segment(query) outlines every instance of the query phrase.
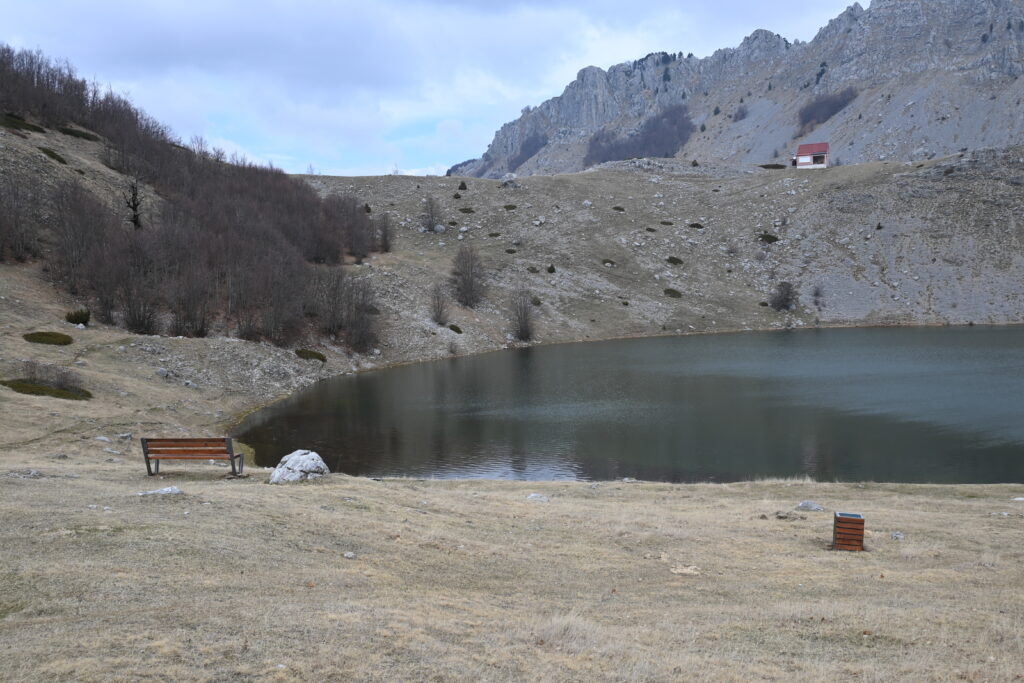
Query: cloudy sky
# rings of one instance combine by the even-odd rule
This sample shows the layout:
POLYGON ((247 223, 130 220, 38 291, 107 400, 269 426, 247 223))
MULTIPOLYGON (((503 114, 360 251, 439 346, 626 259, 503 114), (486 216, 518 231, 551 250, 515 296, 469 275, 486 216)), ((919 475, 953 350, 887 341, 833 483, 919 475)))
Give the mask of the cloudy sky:
POLYGON ((523 108, 559 94, 583 66, 606 67, 659 51, 693 53, 701 58, 722 47, 733 47, 756 28, 765 28, 791 39, 807 40, 854 0, 650 0, 640 3, 604 0, 485 1, 469 0, 373 0, 369 1, 259 0, 232 2, 217 0, 48 0, 44 1, 0 0, 0 43, 41 50, 52 58, 67 59, 82 77, 111 85, 186 140, 198 134, 215 146, 298 173, 310 167, 323 174, 442 173, 451 165, 481 155, 500 125, 517 117, 523 108))

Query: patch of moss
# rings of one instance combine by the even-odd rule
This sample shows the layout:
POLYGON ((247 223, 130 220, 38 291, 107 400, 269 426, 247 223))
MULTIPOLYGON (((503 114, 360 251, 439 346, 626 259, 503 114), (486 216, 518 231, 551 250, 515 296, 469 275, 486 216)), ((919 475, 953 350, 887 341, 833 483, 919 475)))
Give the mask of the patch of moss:
POLYGON ((779 170, 787 168, 785 165, 776 163, 770 163, 768 164, 764 164, 760 165, 761 168, 771 170, 779 170))
POLYGON ((463 196, 459 193, 457 192, 453 194, 453 198, 456 199, 461 199, 462 197, 463 196))
POLYGON ((466 214, 470 214, 475 213, 475 210, 471 207, 464 207, 459 209, 460 212, 466 214))
POLYGON ((0 126, 13 130, 19 130, 41 133, 46 133, 45 129, 37 125, 25 121, 23 117, 12 113, 7 113, 0 116, 0 126))
POLYGON ((779 241, 779 237, 768 232, 764 232, 760 234, 758 239, 765 244, 772 244, 779 241))
POLYGON ((651 227, 647 227, 646 230, 648 232, 652 233, 656 233, 657 231, 657 229, 651 227))
POLYGON ((41 146, 37 148, 47 156, 57 162, 63 165, 67 165, 68 163, 66 159, 55 151, 47 147, 41 146))
POLYGON ((671 256, 665 259, 671 265, 680 265, 684 262, 680 258, 673 256, 671 256))
POLYGON ((510 248, 505 250, 507 254, 513 254, 517 253, 517 250, 515 249, 510 248))
POLYGON ((448 325, 449 329, 457 334, 462 334, 463 332, 460 326, 457 325, 453 323, 448 325))
POLYGON ((87 400, 92 398, 92 394, 84 389, 71 390, 59 389, 48 385, 30 382, 23 379, 16 379, 12 380, 4 380, 0 381, 0 385, 3 385, 18 393, 30 395, 47 396, 70 400, 87 400))
POLYGON ((506 211, 511 211, 516 209, 518 205, 512 204, 507 204, 503 206, 506 211))
POLYGON ((622 305, 627 307, 630 305, 629 301, 621 301, 622 305))
POLYGON ((69 136, 77 138, 95 142, 100 140, 100 138, 94 134, 68 127, 58 127, 59 132, 69 136))
POLYGON ((456 227, 457 225, 457 221, 451 220, 447 222, 450 227, 456 227))
POLYGON ((671 226, 675 224, 671 221, 661 221, 660 224, 664 226, 671 226))
POLYGON ((295 352, 298 357, 305 360, 317 360, 323 363, 326 363, 326 357, 323 353, 310 349, 303 348, 295 350, 295 352))
POLYGON ((502 236, 500 232, 490 232, 492 233, 488 233, 488 236, 493 238, 502 236))
POLYGON ((23 335, 23 339, 29 342, 34 343, 54 345, 70 345, 74 340, 68 335, 57 332, 35 332, 23 335))
POLYGON ((614 209, 612 210, 619 212, 625 212, 625 208, 621 206, 615 206, 611 208, 614 209))
POLYGON ((540 298, 536 296, 531 297, 531 302, 533 306, 541 306, 542 302, 540 298))
POLYGON ((675 289, 671 288, 667 288, 663 290, 665 295, 671 298, 682 298, 682 293, 675 289))
POLYGON ((704 227, 701 223, 697 222, 689 223, 689 227, 695 229, 704 229, 704 227))
POLYGON ((527 271, 533 274, 535 274, 539 273, 539 269, 537 267, 533 266, 528 266, 527 271))

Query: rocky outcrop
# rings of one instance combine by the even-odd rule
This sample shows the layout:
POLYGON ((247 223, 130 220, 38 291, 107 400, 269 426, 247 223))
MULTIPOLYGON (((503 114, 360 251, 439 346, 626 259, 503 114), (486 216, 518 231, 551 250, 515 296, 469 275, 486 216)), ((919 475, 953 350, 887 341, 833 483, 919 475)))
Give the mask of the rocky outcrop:
POLYGON ((1024 143, 1024 25, 1024 7, 1015 0, 875 0, 867 11, 856 3, 826 25, 810 43, 791 42, 768 30, 755 31, 736 48, 723 49, 702 60, 682 53, 658 53, 604 70, 593 66, 582 69, 562 93, 501 127, 483 157, 455 165, 448 174, 498 178, 509 172, 527 175, 583 171, 590 141, 601 132, 626 137, 637 134, 644 122, 674 105, 685 104, 695 127, 700 129, 674 154, 678 158, 752 164, 787 158, 799 142, 828 140, 839 163, 858 163, 885 159, 918 160, 968 149, 1024 143), (828 120, 816 126, 801 125, 800 110, 816 98, 853 88, 858 97, 828 120))

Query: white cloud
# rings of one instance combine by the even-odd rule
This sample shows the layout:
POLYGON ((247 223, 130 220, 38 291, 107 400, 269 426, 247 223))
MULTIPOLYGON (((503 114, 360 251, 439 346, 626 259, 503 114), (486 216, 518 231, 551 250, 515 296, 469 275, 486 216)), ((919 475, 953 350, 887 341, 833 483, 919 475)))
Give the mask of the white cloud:
POLYGON ((626 8, 618 0, 482 3, 471 0, 380 0, 375 3, 259 0, 243 3, 185 0, 142 3, 125 0, 99 0, 85 5, 75 0, 51 0, 45 3, 13 3, 6 8, 0 41, 43 49, 51 57, 70 60, 84 76, 129 92, 134 102, 187 139, 197 133, 225 148, 302 173, 311 162, 317 169, 357 169, 362 173, 388 173, 394 165, 427 173, 480 154, 500 125, 518 116, 522 108, 559 94, 581 68, 592 64, 603 68, 661 50, 693 52, 699 56, 736 44, 754 29, 763 27, 804 41, 846 6, 845 0, 717 0, 713 4, 657 0, 626 8))

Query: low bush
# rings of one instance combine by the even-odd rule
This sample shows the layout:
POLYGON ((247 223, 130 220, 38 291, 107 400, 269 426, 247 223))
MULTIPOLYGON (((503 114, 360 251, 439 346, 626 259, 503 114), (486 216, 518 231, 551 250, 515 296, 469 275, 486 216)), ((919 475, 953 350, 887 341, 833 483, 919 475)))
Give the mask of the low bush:
POLYGON ((510 248, 505 250, 505 252, 508 254, 513 254, 517 253, 517 250, 512 248, 510 248))
POLYGON ((461 334, 464 332, 463 331, 460 326, 457 325, 453 323, 448 325, 448 329, 449 329, 457 334, 461 334))
POLYGON ((464 191, 468 189, 467 185, 465 181, 461 181, 458 187, 458 189, 464 191))
POLYGON ((301 348, 294 351, 299 358, 306 360, 317 360, 324 364, 327 361, 326 356, 322 353, 311 349, 301 348))
POLYGON ((542 303, 541 299, 537 296, 532 296, 531 301, 532 305, 534 306, 538 306, 538 307, 542 305, 542 303))
POLYGON ((72 128, 67 126, 58 128, 59 132, 68 136, 95 142, 100 140, 100 138, 94 134, 72 128))
POLYGON ((665 260, 671 265, 680 265, 684 262, 679 258, 674 256, 670 256, 665 260))
POLYGON ((48 157, 57 162, 63 165, 67 165, 68 163, 66 159, 55 151, 47 147, 41 146, 37 148, 42 152, 48 157))
POLYGON ((25 121, 22 117, 12 113, 6 113, 0 117, 0 126, 13 130, 20 131, 26 131, 40 133, 46 133, 45 129, 37 125, 25 121))
POLYGON ((766 232, 762 232, 758 238, 762 243, 767 244, 772 244, 779 241, 779 237, 770 233, 766 232))
POLYGON ((671 221, 666 221, 668 220, 664 221, 661 221, 660 224, 664 226, 671 226, 675 224, 671 221))
POLYGON ((64 319, 69 323, 77 325, 79 324, 88 325, 91 317, 91 312, 87 309, 80 309, 67 312, 64 319))
POLYGON ((671 298, 682 298, 682 293, 675 289, 671 288, 667 288, 663 290, 665 295, 671 298))
POLYGON ((551 263, 546 269, 549 274, 552 274, 556 272, 555 266, 551 263))
POLYGON ((611 208, 614 209, 612 210, 619 212, 625 212, 625 208, 621 206, 615 206, 611 208))
POLYGON ((650 233, 656 233, 657 231, 657 229, 650 227, 646 227, 645 230, 650 233))
POLYGON ((459 209, 459 212, 466 214, 470 214, 475 213, 475 210, 471 207, 464 207, 459 209))
POLYGON ((704 229, 704 227, 701 223, 697 222, 689 223, 689 227, 695 229, 704 229))
POLYGON ((518 205, 512 204, 507 204, 503 206, 506 211, 511 211, 516 209, 518 205))
POLYGON ((453 194, 453 198, 456 199, 461 199, 462 197, 461 193, 457 192, 453 194))
POLYGON ((500 237, 502 233, 498 232, 491 232, 487 234, 489 235, 488 236, 493 238, 500 237))
POLYGON ((616 263, 615 261, 611 259, 605 258, 606 259, 602 259, 602 264, 608 267, 613 267, 617 264, 616 263))
POLYGON ((761 164, 760 167, 764 169, 771 170, 781 170, 786 168, 785 164, 772 163, 767 164, 761 164))
POLYGON ((526 270, 532 274, 536 274, 539 273, 539 269, 537 267, 533 266, 529 266, 526 270))
POLYGON ((73 341, 72 337, 63 333, 55 332, 36 332, 23 335, 23 339, 29 342, 34 343, 53 345, 70 345, 73 341))

